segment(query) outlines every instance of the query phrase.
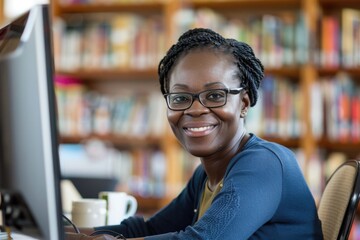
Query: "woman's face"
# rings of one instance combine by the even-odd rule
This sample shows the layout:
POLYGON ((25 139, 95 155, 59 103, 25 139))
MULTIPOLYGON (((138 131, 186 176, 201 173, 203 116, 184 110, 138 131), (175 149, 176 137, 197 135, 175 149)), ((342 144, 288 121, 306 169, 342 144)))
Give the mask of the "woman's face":
MULTIPOLYGON (((196 99, 190 108, 182 111, 175 111, 168 109, 167 114, 168 120, 174 133, 182 145, 192 154, 199 157, 206 157, 229 152, 241 139, 244 127, 243 119, 240 115, 242 110, 249 108, 249 99, 244 89, 241 93, 236 95, 228 94, 227 98, 227 102, 224 106, 216 108, 209 108, 205 107, 196 99)), ((174 67, 170 75, 169 90, 170 93, 182 92, 197 93, 206 90, 224 88, 239 88, 240 86, 237 69, 232 56, 222 53, 209 50, 195 50, 180 58, 174 67)))

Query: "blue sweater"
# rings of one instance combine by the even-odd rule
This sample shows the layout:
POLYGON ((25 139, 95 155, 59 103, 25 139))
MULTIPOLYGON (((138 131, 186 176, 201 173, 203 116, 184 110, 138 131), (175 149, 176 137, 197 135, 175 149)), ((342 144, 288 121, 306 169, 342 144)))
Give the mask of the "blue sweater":
POLYGON ((207 177, 202 166, 198 167, 184 190, 167 206, 146 221, 139 217, 132 217, 123 221, 120 225, 108 226, 96 228, 96 230, 105 229, 111 230, 121 233, 128 238, 146 236, 145 240, 180 239, 239 240, 247 239, 280 240, 308 240, 322 239, 321 225, 314 200, 310 192, 297 162, 292 152, 288 149, 278 144, 265 141, 253 135, 244 146, 243 150, 231 160, 224 177, 223 187, 201 219, 197 220, 197 212, 207 177))

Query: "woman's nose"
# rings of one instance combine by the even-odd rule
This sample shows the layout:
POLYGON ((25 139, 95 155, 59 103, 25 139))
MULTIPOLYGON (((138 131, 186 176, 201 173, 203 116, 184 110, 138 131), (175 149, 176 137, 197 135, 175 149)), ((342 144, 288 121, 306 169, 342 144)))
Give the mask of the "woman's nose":
POLYGON ((202 105, 199 99, 195 99, 190 107, 184 111, 184 114, 195 115, 199 115, 210 112, 209 108, 206 107, 202 105))

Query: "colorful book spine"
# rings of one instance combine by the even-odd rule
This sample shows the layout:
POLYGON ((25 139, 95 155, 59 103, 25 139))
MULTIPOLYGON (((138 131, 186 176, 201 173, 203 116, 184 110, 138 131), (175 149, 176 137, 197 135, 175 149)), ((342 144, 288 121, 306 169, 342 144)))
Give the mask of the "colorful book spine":
POLYGON ((337 17, 333 16, 324 16, 321 21, 322 21, 321 32, 321 66, 328 67, 336 67, 340 66, 340 38, 341 34, 340 30, 339 21, 337 17))

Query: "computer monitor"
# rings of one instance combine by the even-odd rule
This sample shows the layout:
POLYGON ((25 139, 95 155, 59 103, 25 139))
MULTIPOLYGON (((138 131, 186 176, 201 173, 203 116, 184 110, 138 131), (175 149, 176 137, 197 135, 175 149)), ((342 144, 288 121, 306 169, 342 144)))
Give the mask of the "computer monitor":
POLYGON ((60 171, 58 149, 58 139, 56 119, 55 96, 53 80, 54 69, 53 64, 50 15, 48 5, 37 5, 21 16, 0 29, 0 180, 1 204, 3 212, 3 223, 21 233, 43 239, 58 240, 64 237, 63 228, 60 189, 60 171))

